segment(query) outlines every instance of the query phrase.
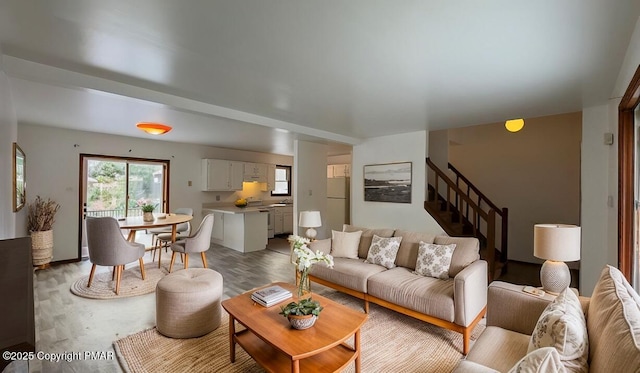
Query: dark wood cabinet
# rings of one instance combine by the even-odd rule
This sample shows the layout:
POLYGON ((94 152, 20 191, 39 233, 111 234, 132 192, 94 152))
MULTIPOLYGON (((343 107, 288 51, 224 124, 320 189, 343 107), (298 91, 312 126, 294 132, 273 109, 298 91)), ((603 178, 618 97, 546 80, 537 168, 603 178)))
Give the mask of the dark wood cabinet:
MULTIPOLYGON (((31 241, 29 237, 0 240, 0 350, 5 351, 26 351, 31 352, 35 351, 35 328, 33 282, 34 272, 31 255, 31 241)), ((2 359, 0 366, 0 372, 9 362, 2 359)))

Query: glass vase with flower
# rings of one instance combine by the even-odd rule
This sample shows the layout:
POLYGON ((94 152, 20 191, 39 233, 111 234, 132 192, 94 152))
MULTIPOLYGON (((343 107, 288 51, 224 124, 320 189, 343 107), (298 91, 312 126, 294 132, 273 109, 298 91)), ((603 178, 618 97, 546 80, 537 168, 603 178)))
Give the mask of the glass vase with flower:
POLYGON ((305 295, 310 294, 309 269, 316 263, 323 262, 329 267, 333 267, 333 257, 318 250, 314 252, 308 247, 309 239, 295 235, 291 235, 288 239, 292 247, 292 254, 295 259, 296 268, 297 294, 298 302, 292 302, 281 308, 280 314, 288 318, 292 326, 297 329, 303 329, 312 326, 322 309, 319 303, 311 298, 305 298, 305 295), (307 317, 308 321, 301 322, 300 317, 307 317))

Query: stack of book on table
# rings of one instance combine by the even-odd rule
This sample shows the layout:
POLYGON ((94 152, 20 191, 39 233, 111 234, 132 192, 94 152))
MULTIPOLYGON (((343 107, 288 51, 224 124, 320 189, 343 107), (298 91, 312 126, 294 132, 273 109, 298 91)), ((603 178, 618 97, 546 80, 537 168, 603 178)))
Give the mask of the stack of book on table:
POLYGON ((292 293, 289 291, 279 286, 273 285, 253 292, 251 296, 252 300, 261 305, 267 307, 274 305, 292 297, 292 293))

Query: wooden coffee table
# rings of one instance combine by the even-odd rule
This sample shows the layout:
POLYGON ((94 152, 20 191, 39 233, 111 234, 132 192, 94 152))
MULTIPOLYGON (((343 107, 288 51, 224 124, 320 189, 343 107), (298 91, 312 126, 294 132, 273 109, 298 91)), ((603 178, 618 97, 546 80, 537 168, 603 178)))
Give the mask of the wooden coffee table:
MULTIPOLYGON (((296 297, 267 308, 253 302, 250 297, 255 289, 230 299, 223 301, 222 305, 229 315, 230 355, 231 363, 235 362, 235 343, 239 344, 256 362, 269 372, 338 372, 355 360, 355 371, 360 372, 361 361, 360 338, 360 329, 367 319, 367 315, 316 294, 312 294, 312 298, 319 301, 324 308, 314 326, 305 330, 292 329, 287 319, 279 314, 281 306, 293 301, 296 297), (247 329, 236 330, 236 321, 247 329), (353 347, 344 343, 353 336, 353 347)), ((296 289, 293 285, 285 283, 276 283, 264 286, 278 285, 296 294, 296 289)))

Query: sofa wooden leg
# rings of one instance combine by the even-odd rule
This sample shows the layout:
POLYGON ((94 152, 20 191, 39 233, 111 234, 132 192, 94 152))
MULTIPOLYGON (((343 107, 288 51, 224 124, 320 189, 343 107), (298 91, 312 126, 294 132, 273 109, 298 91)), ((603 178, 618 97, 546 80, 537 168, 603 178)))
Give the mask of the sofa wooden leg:
POLYGON ((370 313, 369 312, 369 301, 365 299, 364 302, 364 309, 366 314, 370 313))
POLYGON ((470 327, 468 327, 463 330, 463 353, 465 356, 469 353, 470 347, 470 339, 471 333, 473 329, 470 327))

